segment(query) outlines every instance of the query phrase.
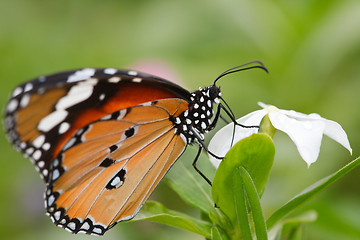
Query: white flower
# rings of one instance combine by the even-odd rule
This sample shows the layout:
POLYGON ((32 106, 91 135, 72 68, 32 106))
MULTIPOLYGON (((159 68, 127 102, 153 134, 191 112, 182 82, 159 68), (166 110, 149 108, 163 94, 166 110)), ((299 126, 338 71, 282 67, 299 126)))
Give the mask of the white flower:
MULTIPOLYGON (((292 140, 295 144, 301 156, 309 166, 318 159, 322 137, 324 134, 333 139, 342 145, 352 153, 352 151, 346 133, 339 124, 333 121, 323 118, 319 115, 314 113, 308 115, 290 110, 282 110, 270 105, 259 103, 259 104, 263 109, 255 111, 237 120, 238 123, 248 126, 259 125, 264 116, 268 114, 271 124, 277 129, 286 133, 292 140)), ((223 157, 230 149, 234 128, 234 124, 231 123, 218 131, 211 140, 208 147, 209 151, 218 156, 223 157)), ((258 128, 243 128, 239 126, 236 126, 235 131, 235 136, 233 141, 233 145, 242 139, 258 131, 258 128)), ((221 161, 215 158, 210 155, 211 162, 217 167, 221 161)))

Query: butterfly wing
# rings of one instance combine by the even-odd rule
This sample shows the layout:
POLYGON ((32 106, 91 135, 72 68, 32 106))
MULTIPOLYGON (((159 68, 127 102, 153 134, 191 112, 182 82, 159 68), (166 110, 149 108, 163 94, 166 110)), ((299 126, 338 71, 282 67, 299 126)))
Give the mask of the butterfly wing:
POLYGON ((167 98, 180 98, 185 100, 189 98, 189 92, 177 85, 157 77, 133 71, 123 71, 110 68, 102 69, 85 68, 73 71, 65 72, 39 78, 21 85, 14 90, 6 108, 5 125, 9 139, 17 149, 32 160, 45 182, 49 181, 50 164, 78 130, 86 126, 90 123, 119 110, 134 106, 142 103, 167 98))
POLYGON ((150 102, 113 113, 80 129, 67 143, 51 166, 50 180, 46 193, 46 203, 48 213, 56 224, 76 233, 80 231, 88 233, 102 235, 108 229, 120 221, 132 219, 168 170, 186 148, 186 139, 180 135, 175 133, 175 129, 170 117, 176 117, 188 108, 188 103, 181 99, 175 98, 150 102))

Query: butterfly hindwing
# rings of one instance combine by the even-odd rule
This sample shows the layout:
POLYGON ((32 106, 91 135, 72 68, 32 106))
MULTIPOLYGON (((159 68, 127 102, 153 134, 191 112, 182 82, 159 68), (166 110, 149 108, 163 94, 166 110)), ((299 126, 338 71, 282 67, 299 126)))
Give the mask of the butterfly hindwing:
POLYGON ((46 203, 48 212, 55 223, 73 232, 81 231, 101 235, 108 229, 120 221, 131 219, 139 210, 159 182, 172 165, 185 149, 187 142, 182 135, 178 135, 170 118, 176 117, 188 108, 188 103, 181 99, 175 98, 155 101, 121 110, 89 124, 81 129, 66 143, 64 148, 50 167, 50 179, 46 195, 46 203))

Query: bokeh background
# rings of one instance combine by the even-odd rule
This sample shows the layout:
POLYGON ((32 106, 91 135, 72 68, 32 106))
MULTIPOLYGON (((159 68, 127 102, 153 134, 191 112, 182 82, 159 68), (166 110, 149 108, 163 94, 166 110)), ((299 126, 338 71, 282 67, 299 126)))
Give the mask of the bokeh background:
MULTIPOLYGON (((0 103, 2 110, 11 91, 17 84, 43 74, 83 67, 137 67, 157 71, 160 75, 181 81, 183 86, 190 90, 211 84, 215 77, 228 68, 253 60, 262 60, 268 68, 270 75, 257 69, 228 76, 220 81, 224 97, 238 117, 258 109, 257 100, 286 109, 292 109, 306 113, 316 112, 327 118, 339 122, 347 132, 353 149, 353 157, 339 145, 325 136, 318 161, 309 168, 299 156, 294 145, 284 133, 275 134, 276 157, 270 180, 262 201, 267 216, 304 188, 338 169, 359 154, 360 132, 360 27, 360 1, 342 0, 255 0, 197 0, 168 1, 164 0, 139 1, 83 0, 46 1, 40 0, 0 0, 0 103)), ((9 145, 2 130, 0 138, 0 239, 94 239, 98 237, 83 235, 74 235, 54 226, 44 212, 42 197, 44 186, 33 166, 9 145)), ((303 206, 300 212, 313 209, 318 212, 318 220, 304 226, 307 239, 360 239, 360 170, 355 170, 303 206)), ((121 223, 105 235, 105 239, 203 239, 197 235, 150 222, 121 223)), ((188 206, 165 184, 161 183, 151 197, 170 208, 187 212, 195 216, 199 215, 198 211, 188 206)), ((188 154, 178 161, 193 161, 192 155, 188 154)))

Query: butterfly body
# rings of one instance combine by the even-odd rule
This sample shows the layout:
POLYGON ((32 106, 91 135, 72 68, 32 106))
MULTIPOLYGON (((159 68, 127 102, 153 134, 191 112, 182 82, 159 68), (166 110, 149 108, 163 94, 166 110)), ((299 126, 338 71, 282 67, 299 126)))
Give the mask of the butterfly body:
POLYGON ((42 77, 21 85, 14 90, 6 109, 5 124, 9 140, 16 148, 32 161, 46 183, 45 202, 47 213, 56 224, 74 233, 83 232, 90 234, 101 235, 118 222, 133 218, 166 173, 184 151, 187 145, 193 142, 203 143, 205 133, 213 129, 213 104, 218 102, 221 95, 220 88, 214 85, 190 92, 175 84, 163 79, 134 71, 126 71, 109 68, 103 69, 86 68, 42 77))

